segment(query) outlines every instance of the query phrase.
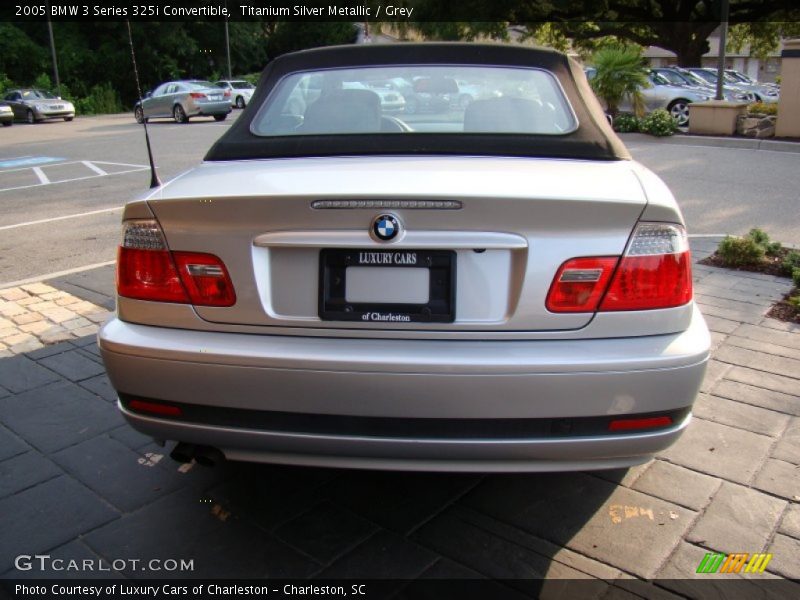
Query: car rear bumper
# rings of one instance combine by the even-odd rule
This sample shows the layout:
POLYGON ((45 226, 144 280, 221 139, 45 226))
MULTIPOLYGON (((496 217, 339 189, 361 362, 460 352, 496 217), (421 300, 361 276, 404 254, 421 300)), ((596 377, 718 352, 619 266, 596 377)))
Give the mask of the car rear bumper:
POLYGON ((232 106, 231 102, 226 100, 227 101, 196 103, 187 110, 187 116, 210 116, 230 113, 232 110, 232 106))
POLYGON ((534 471, 624 467, 639 463, 673 443, 690 421, 688 411, 703 379, 710 343, 705 322, 696 310, 690 327, 682 333, 647 337, 571 341, 501 341, 485 342, 319 338, 199 332, 137 325, 114 319, 101 328, 99 344, 112 384, 124 398, 153 399, 200 409, 209 418, 165 418, 137 412, 121 405, 125 418, 137 429, 153 437, 216 446, 231 459, 346 467, 464 471, 534 471), (679 410, 680 418, 659 430, 619 433, 570 431, 570 423, 592 418, 609 419, 662 413, 679 410), (458 426, 467 422, 469 434, 432 434, 401 425, 421 421, 458 426), (270 426, 269 415, 286 415, 289 423, 307 418, 299 428, 270 426), (530 422, 532 429, 509 434, 499 423, 515 425, 530 422), (214 417, 224 411, 244 415, 238 422, 214 417), (341 429, 316 427, 316 421, 340 423, 341 429), (248 427, 247 415, 260 416, 248 427), (387 429, 386 422, 401 424, 387 429))

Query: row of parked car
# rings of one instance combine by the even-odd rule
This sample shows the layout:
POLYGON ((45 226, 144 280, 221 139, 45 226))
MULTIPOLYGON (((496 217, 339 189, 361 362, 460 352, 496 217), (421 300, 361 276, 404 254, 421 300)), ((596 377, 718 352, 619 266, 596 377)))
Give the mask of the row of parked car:
MULTIPOLYGON (((689 124, 689 104, 713 99, 716 95, 717 73, 716 69, 702 68, 661 67, 648 70, 649 85, 640 89, 646 110, 665 109, 669 111, 681 127, 689 124)), ((758 102, 773 103, 779 100, 779 88, 776 84, 760 83, 735 70, 730 69, 725 71, 723 86, 723 96, 727 101, 747 103, 758 102)), ((621 111, 634 112, 630 99, 626 99, 620 106, 621 111)), ((596 72, 593 67, 586 67, 587 77, 592 78, 596 72)))
MULTIPOLYGON (((168 82, 159 86, 153 92, 148 93, 142 104, 137 103, 136 110, 137 120, 158 116, 172 117, 179 122, 186 122, 190 117, 198 115, 208 115, 222 121, 231 110, 232 104, 243 109, 252 97, 255 87, 247 81, 239 80, 225 80, 214 83, 199 81, 182 81, 168 82)), ((66 121, 72 121, 76 115, 73 103, 45 90, 27 88, 6 91, 0 103, 0 123, 4 126, 11 126, 15 120, 34 124, 49 119, 62 119, 66 121)))
POLYGON ((249 102, 256 87, 244 80, 222 80, 215 83, 203 80, 180 80, 167 82, 146 93, 144 98, 134 106, 134 115, 138 123, 142 123, 152 118, 172 118, 178 123, 187 123, 190 118, 197 116, 209 116, 218 121, 224 121, 234 105, 242 110, 249 102))
MULTIPOLYGON (((235 106, 242 109, 249 103, 256 87, 244 80, 222 80, 214 83, 202 80, 182 80, 163 83, 147 94, 134 108, 135 119, 139 122, 153 118, 171 118, 181 124, 196 116, 209 116, 219 121, 223 121, 235 106)), ((418 77, 412 80, 397 78, 383 81, 349 82, 347 87, 360 86, 379 95, 383 112, 405 113, 434 112, 456 107, 464 109, 474 100, 502 95, 501 91, 484 89, 468 81, 443 78, 418 77)), ((681 126, 688 125, 690 103, 711 100, 716 95, 717 71, 709 68, 660 67, 648 70, 649 85, 640 90, 647 112, 661 108, 669 111, 681 126)), ((74 104, 46 91, 35 89, 18 89, 7 91, 0 105, 0 124, 10 126, 16 119, 32 123, 57 118, 71 121, 75 115, 74 104)), ((758 102, 773 103, 779 100, 779 87, 775 84, 761 83, 736 70, 728 69, 724 74, 723 93, 726 100, 745 103, 758 102)), ((312 78, 303 90, 298 88, 288 102, 288 112, 302 116, 308 103, 313 102, 321 88, 312 78)), ((633 111, 629 98, 619 107, 624 111, 633 111)), ((586 67, 587 76, 591 79, 597 71, 592 67, 586 67)))
MULTIPOLYGON (((220 121, 224 120, 233 106, 244 108, 252 97, 254 86, 243 80, 225 80, 214 83, 200 80, 183 80, 163 83, 147 94, 141 103, 137 103, 133 114, 138 122, 155 118, 173 118, 176 122, 184 123, 194 116, 210 116, 220 121)), ((364 81, 342 81, 342 89, 362 89, 372 91, 379 97, 382 113, 409 114, 439 112, 455 108, 464 110, 473 100, 499 96, 503 93, 469 81, 443 77, 429 77, 422 76, 409 79, 397 77, 364 81)), ((286 112, 291 115, 302 116, 308 106, 318 98, 323 88, 322 75, 308 78, 293 90, 286 104, 286 112)))

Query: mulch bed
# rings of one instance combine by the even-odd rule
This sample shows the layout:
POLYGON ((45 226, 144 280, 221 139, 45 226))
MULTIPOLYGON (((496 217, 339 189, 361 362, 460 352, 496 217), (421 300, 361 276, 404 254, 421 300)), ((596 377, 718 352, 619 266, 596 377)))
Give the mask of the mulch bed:
MULTIPOLYGON (((792 293, 785 295, 784 299, 772 306, 766 316, 786 322, 800 324, 800 309, 789 303, 788 300, 792 293)), ((800 289, 794 288, 794 294, 800 292, 800 289)))
MULTIPOLYGON (((763 273, 781 277, 788 277, 781 267, 786 254, 791 250, 783 248, 777 256, 766 256, 760 264, 735 267, 727 266, 722 258, 716 253, 698 262, 700 264, 740 271, 745 271, 763 273)), ((786 322, 800 324, 800 309, 789 302, 789 297, 800 295, 800 288, 794 288, 791 292, 771 307, 766 316, 786 322)))
POLYGON ((761 264, 753 265, 749 265, 734 267, 726 265, 722 257, 715 253, 698 262, 704 265, 731 269, 732 270, 762 273, 782 277, 787 277, 782 268, 782 263, 786 255, 789 251, 783 248, 778 256, 766 256, 761 264))

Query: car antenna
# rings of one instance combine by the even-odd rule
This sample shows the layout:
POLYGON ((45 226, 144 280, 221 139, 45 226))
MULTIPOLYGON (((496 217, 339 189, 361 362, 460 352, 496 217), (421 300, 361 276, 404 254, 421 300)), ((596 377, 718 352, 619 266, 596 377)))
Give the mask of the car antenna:
POLYGON ((142 109, 142 124, 144 128, 146 144, 151 173, 151 180, 150 187, 155 188, 160 186, 161 182, 158 176, 151 147, 147 125, 147 121, 144 115, 143 101, 140 82, 134 49, 130 20, 126 19, 129 40, 131 51, 131 55, 140 108, 142 109))

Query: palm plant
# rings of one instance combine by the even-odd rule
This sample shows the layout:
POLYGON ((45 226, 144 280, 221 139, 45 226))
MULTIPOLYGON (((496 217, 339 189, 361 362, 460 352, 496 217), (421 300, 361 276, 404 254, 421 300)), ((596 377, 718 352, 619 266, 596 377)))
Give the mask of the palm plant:
POLYGON ((647 72, 642 60, 640 47, 628 45, 617 45, 602 48, 593 55, 593 62, 597 72, 591 80, 591 84, 595 92, 605 103, 609 114, 614 118, 618 113, 620 104, 625 98, 629 98, 637 117, 644 113, 644 103, 640 88, 648 86, 647 72))

